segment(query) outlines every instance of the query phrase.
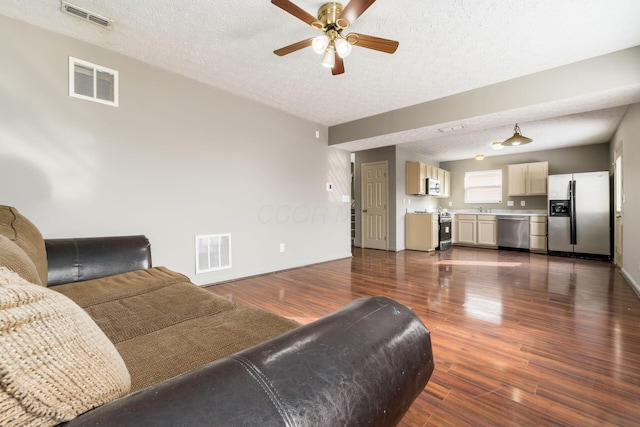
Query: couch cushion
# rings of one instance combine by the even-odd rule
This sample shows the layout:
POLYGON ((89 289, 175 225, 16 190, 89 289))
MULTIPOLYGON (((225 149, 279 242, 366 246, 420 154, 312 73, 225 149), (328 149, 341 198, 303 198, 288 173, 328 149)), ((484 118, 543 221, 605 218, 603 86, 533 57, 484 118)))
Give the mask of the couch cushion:
POLYGON ((0 266, 8 267, 8 269, 17 273, 24 279, 32 283, 42 285, 42 284, 35 265, 29 257, 20 247, 3 235, 0 235, 0 266))
POLYGON ((44 287, 31 284, 5 267, 0 267, 0 425, 6 426, 40 425, 50 426, 69 420, 81 413, 128 393, 130 386, 130 376, 122 359, 113 345, 83 310, 66 297, 44 287))
POLYGON ((238 307, 232 302, 192 284, 187 277, 162 266, 98 279, 62 285, 52 288, 69 297, 85 309, 115 345, 129 369, 132 381, 132 391, 142 389, 272 338, 299 325, 295 322, 264 311, 248 307, 238 307))
POLYGON ((0 233, 16 243, 30 258, 36 267, 40 279, 39 283, 46 286, 48 273, 47 268, 47 259, 45 246, 43 236, 35 225, 25 217, 19 213, 17 209, 9 206, 4 206, 0 205, 0 233))
POLYGON ((184 276, 162 267, 155 267, 149 269, 125 273, 100 279, 57 286, 53 289, 62 293, 84 308, 113 343, 117 343, 198 317, 207 316, 235 307, 233 302, 216 296, 193 284, 184 276))
POLYGON ((84 308, 133 296, 140 295, 178 283, 189 282, 187 277, 163 267, 154 267, 149 269, 133 271, 103 278, 55 286, 54 289, 72 299, 75 303, 84 308))
POLYGON ((117 348, 131 372, 132 391, 140 390, 230 355, 273 338, 299 326, 296 322, 256 308, 245 306, 239 306, 211 316, 205 316, 183 322, 116 344, 117 348))

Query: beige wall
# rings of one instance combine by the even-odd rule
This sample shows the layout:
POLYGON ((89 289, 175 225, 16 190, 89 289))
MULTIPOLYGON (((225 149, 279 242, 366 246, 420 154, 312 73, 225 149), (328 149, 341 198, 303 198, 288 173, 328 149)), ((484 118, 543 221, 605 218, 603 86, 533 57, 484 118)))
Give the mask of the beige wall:
POLYGON ((46 237, 145 234, 151 239, 154 264, 167 266, 188 275, 201 284, 220 281, 350 256, 349 202, 342 202, 342 195, 350 195, 350 160, 348 152, 328 147, 326 128, 80 41, 48 32, 0 15, 0 204, 14 205, 40 228, 46 237), (120 71, 120 107, 116 108, 68 97, 68 60, 69 55, 120 71), (195 239, 196 234, 232 233, 232 269, 195 276, 195 239), (333 192, 326 191, 326 182, 333 183, 333 192), (285 252, 279 252, 281 242, 285 244, 285 252), (322 137, 315 139, 317 129, 322 137))
POLYGON ((451 171, 452 191, 452 196, 449 200, 454 205, 449 209, 473 209, 474 205, 464 204, 464 174, 468 171, 473 171, 497 169, 503 169, 503 200, 501 204, 493 204, 479 205, 485 208, 509 210, 519 209, 532 210, 546 209, 547 196, 508 197, 507 180, 507 165, 512 164, 545 161, 549 161, 549 174, 555 174, 606 170, 610 170, 609 163, 609 150, 608 143, 593 145, 508 155, 486 157, 481 162, 474 159, 446 162, 441 163, 442 168, 451 171), (507 207, 508 200, 514 201, 514 207, 507 207), (526 203, 524 208, 519 205, 522 200, 526 203))
POLYGON ((389 146, 376 149, 360 151, 355 153, 354 187, 356 222, 355 246, 360 247, 362 242, 361 225, 361 187, 360 168, 363 163, 382 161, 388 161, 388 184, 389 188, 388 195, 388 233, 389 251, 399 251, 405 249, 405 216, 407 209, 416 210, 437 210, 441 200, 433 197, 411 196, 406 194, 406 162, 420 161, 432 165, 438 166, 438 163, 423 155, 395 146, 389 146))
POLYGON ((624 195, 623 212, 623 252, 622 269, 625 276, 632 284, 640 296, 640 221, 637 220, 640 216, 640 170, 638 166, 640 162, 640 104, 634 104, 629 107, 622 121, 611 142, 611 162, 613 162, 613 150, 621 143, 623 147, 623 191, 624 195))

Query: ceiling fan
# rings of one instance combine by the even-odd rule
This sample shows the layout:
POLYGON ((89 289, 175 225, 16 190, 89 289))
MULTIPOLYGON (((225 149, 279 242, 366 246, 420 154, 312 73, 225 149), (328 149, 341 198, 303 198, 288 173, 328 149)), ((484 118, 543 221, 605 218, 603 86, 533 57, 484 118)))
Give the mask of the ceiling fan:
POLYGON ((341 3, 332 2, 324 4, 320 7, 316 18, 288 0, 271 0, 271 3, 303 21, 312 27, 321 30, 324 34, 320 36, 300 41, 273 51, 276 55, 283 56, 309 46, 313 48, 316 53, 323 55, 322 65, 332 68, 332 75, 338 75, 344 73, 344 59, 350 52, 353 45, 391 54, 395 52, 399 45, 397 41, 352 32, 345 35, 343 33, 353 22, 373 4, 376 0, 351 0, 344 8, 341 3))

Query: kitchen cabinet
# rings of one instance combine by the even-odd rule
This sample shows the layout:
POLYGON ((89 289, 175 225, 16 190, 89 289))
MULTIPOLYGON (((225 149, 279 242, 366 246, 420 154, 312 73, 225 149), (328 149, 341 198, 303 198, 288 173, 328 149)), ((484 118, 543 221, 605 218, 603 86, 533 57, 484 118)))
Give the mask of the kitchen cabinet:
POLYGON ((407 213, 405 223, 405 247, 410 250, 433 251, 439 244, 439 218, 438 214, 429 214, 407 213))
POLYGON ((410 195, 426 195, 426 164, 419 162, 408 162, 406 165, 406 193, 410 195))
POLYGON ((477 245, 493 247, 497 247, 497 217, 494 215, 477 215, 477 245))
POLYGON ((532 162, 534 163, 513 164, 507 165, 508 171, 508 196, 526 196, 547 195, 548 162, 532 162))
POLYGON ((461 215, 455 215, 457 235, 456 243, 460 244, 473 245, 477 245, 476 228, 477 224, 476 215, 459 214, 461 215))
POLYGON ((530 216, 530 251, 534 252, 538 252, 547 253, 547 217, 543 215, 537 216, 530 216))
POLYGON ((438 178, 441 184, 441 193, 440 198, 446 198, 450 197, 451 175, 450 171, 445 170, 437 168, 438 170, 438 178))
POLYGON ((497 247, 497 219, 496 215, 481 215, 457 214, 455 217, 455 225, 456 235, 454 243, 462 245, 493 247, 497 247))
POLYGON ((444 198, 450 197, 451 187, 451 176, 450 172, 443 169, 420 162, 406 162, 406 193, 410 195, 426 195, 426 179, 430 178, 439 180, 441 184, 441 195, 435 197, 444 198))

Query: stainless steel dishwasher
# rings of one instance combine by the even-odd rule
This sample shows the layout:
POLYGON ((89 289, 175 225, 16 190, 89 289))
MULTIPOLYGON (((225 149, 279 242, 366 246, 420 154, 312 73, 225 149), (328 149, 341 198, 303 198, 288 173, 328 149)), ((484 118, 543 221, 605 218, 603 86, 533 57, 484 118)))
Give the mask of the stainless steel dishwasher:
POLYGON ((521 249, 529 249, 529 216, 508 215, 510 216, 498 216, 498 247, 521 249))

